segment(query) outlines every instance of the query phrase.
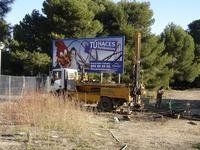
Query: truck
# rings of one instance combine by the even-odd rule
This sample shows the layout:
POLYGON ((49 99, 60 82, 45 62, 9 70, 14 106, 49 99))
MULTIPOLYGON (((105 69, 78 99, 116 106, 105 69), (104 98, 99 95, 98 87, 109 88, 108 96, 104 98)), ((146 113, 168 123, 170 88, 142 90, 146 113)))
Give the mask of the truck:
MULTIPOLYGON (((120 50, 116 51, 119 46, 121 44, 116 42, 112 38, 111 42, 107 42, 103 39, 100 44, 98 41, 98 49, 106 50, 106 53, 110 55, 102 57, 100 54, 97 58, 97 49, 95 53, 91 51, 84 53, 78 52, 75 47, 72 47, 73 43, 71 43, 66 46, 66 44, 59 40, 59 42, 55 41, 55 46, 57 47, 54 53, 57 60, 53 59, 54 61, 53 63, 57 62, 57 65, 53 68, 51 72, 51 91, 61 92, 60 91, 67 93, 69 99, 73 99, 77 101, 82 102, 89 104, 97 104, 98 110, 109 112, 117 108, 125 103, 129 103, 135 101, 137 104, 139 100, 139 86, 138 81, 134 81, 131 85, 112 83, 107 83, 85 82, 83 81, 83 77, 80 78, 80 74, 83 75, 83 70, 85 71, 90 64, 87 63, 88 60, 83 58, 87 58, 92 59, 92 64, 97 66, 102 64, 102 67, 106 67, 106 65, 110 65, 114 62, 114 66, 119 67, 121 63, 119 61, 124 59, 120 59, 121 55, 120 54, 120 50), (112 53, 108 52, 109 48, 114 50, 112 53), (70 55, 77 56, 73 58, 70 58, 70 55), (69 51, 70 47, 71 45, 71 50, 69 51), (88 57, 84 54, 88 54, 88 57), (60 53, 57 52, 60 51, 60 53), (58 65, 59 61, 59 67, 58 65), (82 72, 79 71, 82 70, 82 72)), ((138 80, 139 78, 138 71, 139 73, 139 61, 134 61, 136 70, 134 73, 135 79, 138 80)), ((139 50, 139 43, 136 44, 136 49, 139 50)), ((92 42, 93 45, 90 45, 91 47, 96 44, 93 40, 92 42)), ((84 51, 86 48, 88 43, 87 42, 85 47, 84 45, 84 51)), ((115 68, 115 70, 119 70, 119 68, 115 68)), ((85 44, 84 42, 79 45, 85 44)), ((95 50, 94 46, 92 50, 95 50)), ((134 60, 139 58, 138 56, 134 60)), ((140 42, 140 40, 137 41, 140 42)))
POLYGON ((53 91, 59 93, 67 92, 67 95, 68 99, 71 99, 88 104, 97 104, 98 111, 99 110, 108 112, 113 110, 122 105, 126 102, 129 102, 133 99, 130 95, 131 91, 130 90, 130 86, 123 84, 108 84, 96 83, 88 82, 90 83, 85 82, 81 82, 79 81, 78 72, 76 69, 60 68, 56 69, 53 69, 51 73, 51 91, 53 91))

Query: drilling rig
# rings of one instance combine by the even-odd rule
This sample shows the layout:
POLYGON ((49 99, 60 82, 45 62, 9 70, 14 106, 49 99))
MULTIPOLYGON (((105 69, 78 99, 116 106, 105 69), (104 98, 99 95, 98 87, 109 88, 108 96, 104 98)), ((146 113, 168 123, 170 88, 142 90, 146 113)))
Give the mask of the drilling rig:
POLYGON ((141 45, 141 33, 137 32, 136 31, 135 40, 135 48, 133 50, 134 53, 133 57, 132 61, 133 59, 133 75, 132 84, 133 88, 132 92, 133 102, 136 107, 140 107, 142 104, 141 98, 140 96, 142 95, 144 88, 140 82, 140 61, 141 45))

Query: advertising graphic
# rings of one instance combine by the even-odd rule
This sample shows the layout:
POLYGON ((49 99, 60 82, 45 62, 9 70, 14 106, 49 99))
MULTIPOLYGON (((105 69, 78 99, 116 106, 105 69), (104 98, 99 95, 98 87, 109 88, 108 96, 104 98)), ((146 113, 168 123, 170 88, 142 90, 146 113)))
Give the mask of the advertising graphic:
POLYGON ((123 54, 124 48, 124 37, 106 37, 102 38, 93 38, 71 39, 64 39, 54 40, 53 43, 53 67, 60 67, 64 68, 77 69, 78 71, 93 72, 97 72, 118 73, 123 73, 123 64, 124 58, 123 54))

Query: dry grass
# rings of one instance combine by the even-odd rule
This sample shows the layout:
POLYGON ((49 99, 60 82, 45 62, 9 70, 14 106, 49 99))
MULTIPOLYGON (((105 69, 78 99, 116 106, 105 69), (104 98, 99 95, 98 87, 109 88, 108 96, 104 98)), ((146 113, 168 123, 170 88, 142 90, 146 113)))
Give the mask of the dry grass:
MULTIPOLYGON (((0 127, 0 134, 8 134, 12 136, 12 141, 15 141, 22 142, 22 144, 19 149, 37 149, 62 149, 67 146, 70 149, 77 149, 88 148, 93 149, 92 143, 88 144, 88 143, 94 134, 93 130, 90 128, 98 126, 96 124, 100 125, 103 123, 98 123, 95 118, 93 113, 87 112, 81 109, 80 105, 75 102, 71 101, 63 100, 63 97, 59 97, 51 95, 47 95, 36 93, 31 93, 28 95, 24 95, 22 100, 16 101, 4 102, 0 104, 0 121, 2 125, 0 127), (23 137, 17 135, 23 133, 23 137), (23 141, 25 140, 25 148, 23 141)), ((6 145, 11 144, 8 141, 6 145)), ((2 147, 0 143, 0 150, 2 147)), ((8 148, 3 147, 4 150, 8 148)))
POLYGON ((20 125, 24 124, 36 127, 47 129, 56 130, 60 130, 69 132, 73 133, 77 133, 84 130, 86 128, 87 124, 88 113, 84 111, 81 111, 79 105, 74 102, 65 102, 62 97, 57 97, 50 95, 44 95, 36 93, 31 93, 28 95, 24 96, 24 98, 18 101, 12 102, 6 102, 1 109, 1 113, 3 114, 4 124, 5 122, 8 124, 20 125))
MULTIPOLYGON (((0 103, 0 124, 1 122, 0 131, 0 143, 3 141, 8 145, 12 144, 11 142, 17 141, 18 145, 20 142, 21 144, 18 149, 65 149, 66 147, 69 149, 95 149, 96 145, 104 146, 101 141, 105 139, 100 136, 100 138, 98 133, 103 131, 104 132, 110 127, 110 123, 105 119, 86 111, 81 108, 79 103, 71 101, 65 100, 61 97, 36 93, 31 93, 28 95, 24 95, 22 100, 16 101, 4 102, 0 103), (11 141, 7 141, 7 138, 10 138, 11 135, 11 141), (8 135, 10 136, 3 136, 2 140, 2 135, 8 135)), ((0 149, 11 149, 4 147, 1 143, 0 145, 0 149)))

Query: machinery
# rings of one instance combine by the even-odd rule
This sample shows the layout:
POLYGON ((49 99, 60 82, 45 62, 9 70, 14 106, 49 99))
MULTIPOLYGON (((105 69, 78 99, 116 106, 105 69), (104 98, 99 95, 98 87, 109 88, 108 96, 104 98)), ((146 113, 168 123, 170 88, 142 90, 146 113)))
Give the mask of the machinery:
POLYGON ((73 69, 61 68, 57 68, 59 69, 53 69, 51 75, 51 91, 56 91, 54 92, 60 93, 60 91, 67 91, 68 96, 71 98, 80 102, 89 103, 87 104, 92 104, 96 103, 99 110, 104 111, 111 111, 119 106, 120 106, 125 102, 130 102, 132 99, 130 95, 131 91, 130 92, 130 87, 123 84, 111 84, 91 83, 85 83, 78 81, 78 74, 77 70, 73 69))
MULTIPOLYGON (((115 84, 111 83, 107 84, 88 82, 83 82, 79 80, 79 76, 78 71, 77 69, 71 69, 62 67, 53 69, 51 73, 51 90, 59 92, 60 91, 67 91, 70 97, 78 101, 91 104, 96 102, 98 110, 107 111, 111 111, 119 106, 123 105, 125 102, 129 103, 134 101, 134 105, 140 106, 141 104, 140 98, 141 92, 141 87, 139 83, 140 58, 141 40, 141 36, 138 32, 136 36, 135 52, 135 56, 133 59, 133 81, 132 85, 119 84, 115 84)), ((67 51, 65 47, 63 48, 65 53, 67 51)))
POLYGON ((141 98, 140 97, 144 91, 144 87, 141 83, 140 85, 140 60, 141 44, 141 35, 138 31, 135 36, 135 49, 133 50, 135 53, 135 55, 133 55, 133 77, 132 84, 133 88, 132 93, 134 105, 138 107, 139 105, 139 108, 142 104, 141 98))

